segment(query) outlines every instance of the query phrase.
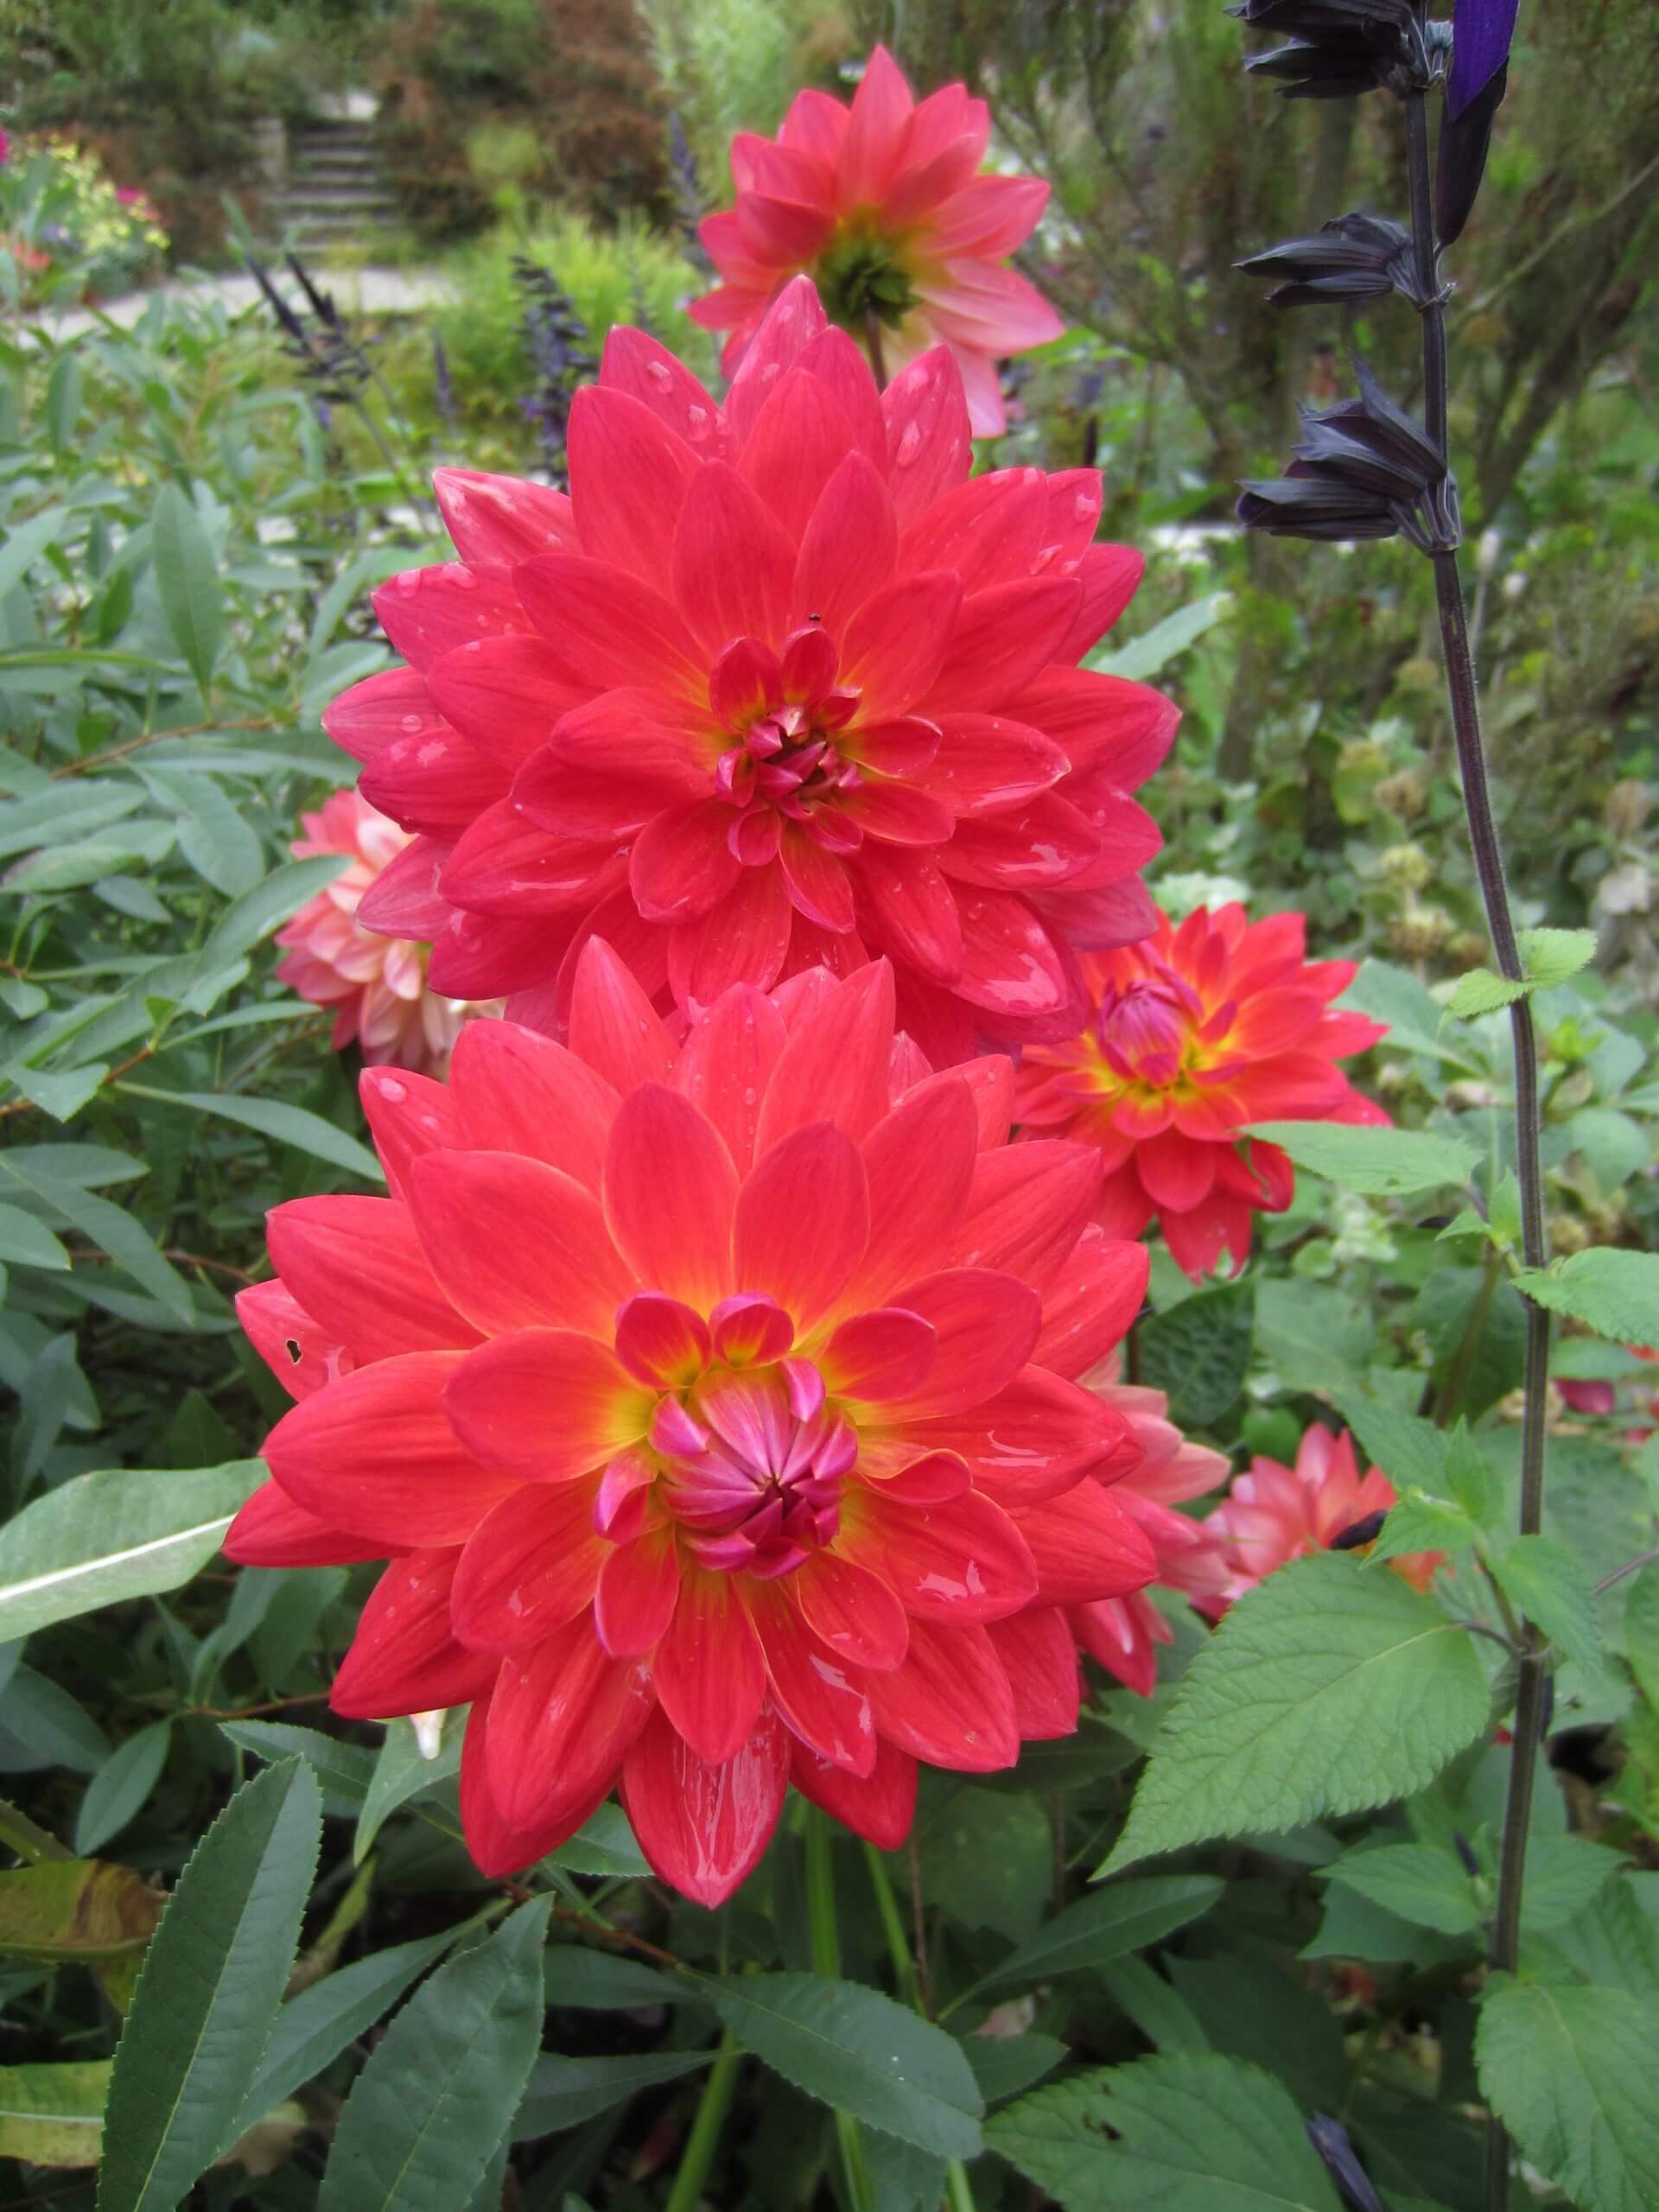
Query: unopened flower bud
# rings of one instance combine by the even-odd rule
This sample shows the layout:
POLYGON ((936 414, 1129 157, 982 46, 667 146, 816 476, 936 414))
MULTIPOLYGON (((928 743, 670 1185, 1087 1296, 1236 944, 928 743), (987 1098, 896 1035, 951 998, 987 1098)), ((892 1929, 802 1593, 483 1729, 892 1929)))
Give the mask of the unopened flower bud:
POLYGON ((1442 454, 1402 410, 1384 395, 1363 360, 1355 359, 1361 395, 1322 412, 1304 411, 1304 429, 1284 480, 1245 481, 1236 512, 1243 524, 1272 534, 1326 540, 1379 538, 1402 533, 1425 552, 1453 550, 1461 538, 1456 489, 1442 454))
POLYGON ((1382 85, 1401 92, 1429 81, 1433 64, 1427 28, 1412 0, 1236 0, 1229 10, 1252 29, 1287 34, 1291 43, 1249 58, 1246 65, 1252 72, 1281 78, 1288 98, 1354 97, 1382 85))
POLYGON ((1345 2130, 1339 2122, 1324 2114, 1318 2114, 1305 2125, 1309 2142, 1329 2171, 1347 2212, 1384 2212, 1382 2202, 1359 2161, 1345 2130))
POLYGON ((1282 279, 1268 296, 1271 303, 1287 305, 1362 302, 1397 290, 1420 306, 1425 303, 1417 283, 1411 235, 1397 222, 1353 213, 1327 221, 1319 234, 1283 243, 1239 262, 1236 266, 1249 273, 1282 279))
POLYGON ((1378 864, 1380 873, 1389 881, 1410 890, 1421 890, 1432 880, 1434 872, 1433 861, 1421 846, 1411 842, 1401 842, 1385 849, 1380 855, 1378 864))

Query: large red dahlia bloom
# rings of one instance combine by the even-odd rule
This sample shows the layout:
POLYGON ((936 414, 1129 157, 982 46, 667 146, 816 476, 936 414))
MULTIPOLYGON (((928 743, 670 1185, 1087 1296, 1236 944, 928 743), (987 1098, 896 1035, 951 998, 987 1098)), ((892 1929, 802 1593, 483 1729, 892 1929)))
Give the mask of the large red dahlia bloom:
POLYGON ((1381 1122, 1388 1116, 1351 1087, 1335 1062, 1377 1041, 1386 1029, 1366 1016, 1331 1007, 1357 973, 1354 963, 1305 961, 1305 917, 1285 912, 1250 925, 1239 904, 1192 913, 1176 928, 1161 912, 1147 941, 1083 963, 1094 1005, 1084 1032, 1064 1046, 1033 1046, 1021 1059, 1017 1118, 1034 1132, 1083 1139, 1099 1147, 1106 1171, 1099 1219, 1113 1236, 1138 1236, 1154 1217, 1175 1261, 1194 1278, 1212 1270, 1226 1249, 1236 1272, 1249 1255, 1254 1211, 1283 1211, 1294 1195, 1294 1168, 1281 1148, 1240 1136, 1250 1123, 1274 1119, 1381 1122))
POLYGON ((550 1031, 562 1026, 581 944, 595 931, 613 944, 652 995, 689 1006, 825 963, 846 974, 882 952, 898 969, 902 1022, 937 1064, 967 1057, 981 1033, 1002 1040, 1075 1031, 1085 1004, 1072 946, 1117 945, 1149 930, 1154 912, 1136 874, 1160 840, 1129 794, 1167 750, 1176 710, 1154 690, 1074 666, 1132 595, 1142 563, 1127 549, 1092 543, 1102 502, 1097 473, 1009 470, 969 480, 970 449, 959 377, 943 349, 926 355, 880 397, 868 366, 801 279, 773 307, 721 410, 679 363, 639 331, 612 332, 599 385, 578 394, 570 423, 571 497, 527 482, 442 471, 437 489, 461 563, 401 575, 376 595, 383 625, 411 665, 353 688, 324 717, 335 740, 365 762, 363 792, 418 836, 363 908, 372 926, 430 940, 435 986, 458 997, 518 994, 508 1011, 550 1031))
POLYGON ((513 1024, 473 1023, 457 1042, 449 1087, 367 1071, 363 1094, 394 1194, 296 1200, 269 1217, 278 1279, 243 1294, 243 1324, 298 1402, 266 1440, 271 1479, 239 1516, 226 1548, 244 1562, 279 1565, 391 1557, 332 1690, 336 1711, 376 1718, 471 1701, 461 1799, 469 1847, 486 1872, 521 1867, 566 1838, 618 1783, 644 1850, 667 1881, 709 1903, 730 1894, 765 1848, 789 1780, 868 1838, 891 1846, 909 1827, 918 1761, 971 1772, 1009 1765, 1022 1738, 1068 1733, 1077 1721, 1078 1667, 1061 1607, 1138 1589, 1154 1572, 1153 1548, 1104 1483, 1140 1459, 1131 1424, 1075 1381, 1121 1338, 1143 1295, 1145 1253, 1089 1230, 1099 1165, 1087 1147, 1007 1145, 1013 1077, 1005 1059, 932 1076, 893 1027, 891 970, 803 976, 771 998, 738 985, 694 1021, 678 1052, 619 959, 593 942, 575 975, 568 1048, 513 1024))
POLYGON ((689 310, 707 328, 730 331, 721 364, 731 373, 782 284, 797 273, 812 277, 830 317, 862 345, 874 325, 882 362, 890 373, 941 340, 949 346, 962 375, 974 435, 997 435, 1006 425, 996 361, 1058 337, 1065 326, 1052 307, 1005 259, 1028 238, 1049 198, 1049 185, 1036 178, 980 174, 991 129, 988 106, 956 82, 918 103, 890 54, 876 47, 849 107, 814 89, 798 94, 774 140, 740 132, 730 148, 735 206, 703 221, 699 232, 723 283, 689 310))

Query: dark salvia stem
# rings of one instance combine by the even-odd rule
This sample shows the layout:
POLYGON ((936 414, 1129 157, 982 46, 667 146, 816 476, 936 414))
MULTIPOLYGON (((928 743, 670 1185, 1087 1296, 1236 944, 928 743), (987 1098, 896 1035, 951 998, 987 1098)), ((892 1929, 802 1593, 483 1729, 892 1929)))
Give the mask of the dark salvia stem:
MULTIPOLYGON (((1511 981, 1523 978, 1486 772, 1464 600, 1454 552, 1441 550, 1432 556, 1455 738, 1472 849, 1498 970, 1511 981)), ((1517 1956, 1529 1822, 1544 1710, 1545 1668, 1536 1632, 1528 1626, 1520 1664, 1511 1759, 1490 1957, 1494 1970, 1514 1972, 1517 1956)), ((1447 379, 1444 305, 1436 296, 1435 245, 1425 96, 1414 91, 1407 97, 1411 204, 1419 288, 1422 295, 1425 422, 1429 438, 1445 447, 1447 379)), ((1516 1085, 1516 1143, 1524 1259, 1532 1268, 1547 1262, 1535 1033, 1529 1000, 1522 995, 1510 1007, 1516 1085)), ((1541 1527, 1549 1330, 1548 1312, 1529 1300, 1526 1308, 1523 1437, 1519 1528, 1522 1535, 1537 1534, 1541 1527)), ((1503 2124, 1493 2115, 1488 2121, 1486 2183, 1487 2212, 1507 2212, 1510 2198, 1510 2146, 1503 2124)))

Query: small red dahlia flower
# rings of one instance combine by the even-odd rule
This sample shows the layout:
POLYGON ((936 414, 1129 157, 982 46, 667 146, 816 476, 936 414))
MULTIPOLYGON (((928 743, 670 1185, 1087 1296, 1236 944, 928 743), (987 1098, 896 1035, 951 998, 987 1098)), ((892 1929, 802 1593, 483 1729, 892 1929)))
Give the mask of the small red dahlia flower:
POLYGON ((1334 1063, 1387 1033, 1366 1015, 1331 1008, 1357 972, 1354 963, 1305 961, 1305 917, 1285 912, 1250 925, 1239 904, 1196 911, 1175 928, 1163 913, 1146 942, 1084 960, 1093 1012, 1082 1033, 1063 1046, 1033 1045, 1021 1058, 1016 1117, 1033 1132, 1087 1140, 1100 1148, 1106 1171, 1099 1219, 1112 1236, 1138 1236, 1154 1217, 1175 1261, 1194 1278, 1213 1270, 1225 1249, 1236 1272, 1249 1256, 1254 1211, 1283 1211, 1294 1193, 1294 1168, 1281 1148, 1239 1135, 1249 1123, 1273 1119, 1382 1122, 1388 1116, 1352 1089, 1334 1063))
MULTIPOLYGON (((1194 1608, 1217 1619, 1230 1603, 1290 1560, 1331 1547, 1344 1532, 1397 1503, 1397 1493, 1387 1475, 1376 1466, 1360 1478, 1351 1435, 1314 1423, 1303 1433, 1294 1469, 1262 1457, 1255 1457, 1249 1470, 1236 1478, 1224 1500, 1201 1524, 1204 1534, 1222 1542, 1228 1574, 1222 1597, 1196 1597, 1194 1608)), ((1439 1551, 1398 1555, 1387 1564, 1418 1589, 1426 1589, 1446 1555, 1439 1551)))
MULTIPOLYGON (((1608 1417, 1622 1412, 1641 1424, 1626 1428, 1624 1433, 1627 1442, 1640 1444, 1654 1433, 1652 1422, 1659 1418, 1659 1394, 1630 1376, 1617 1385, 1612 1380, 1551 1377, 1566 1408, 1575 1413, 1589 1417, 1608 1417)), ((1659 1347, 1635 1347, 1635 1357, 1643 1361, 1659 1361, 1659 1347)))
POLYGON ((1096 471, 1007 470, 974 479, 959 375, 943 348, 925 355, 880 396, 868 365, 798 279, 767 315, 721 410, 679 363, 639 331, 612 332, 599 385, 577 394, 569 427, 571 497, 515 480, 441 471, 437 493, 462 560, 399 575, 375 596, 385 629, 411 664, 353 688, 324 717, 334 740, 364 762, 364 794, 418 836, 363 910, 372 926, 431 941, 434 983, 456 997, 516 994, 508 1012, 541 1028, 562 1028, 580 947, 594 932, 613 944, 652 997, 706 1006, 736 982, 769 989, 781 976, 825 963, 845 974, 884 953, 898 969, 901 1023, 937 1065, 968 1057, 977 1039, 1071 1034, 1086 1004, 1071 946, 1116 945, 1146 933, 1154 912, 1136 874, 1160 839, 1129 793, 1163 758, 1178 717, 1160 693, 1074 665, 1128 601, 1142 568, 1138 555, 1093 541, 1103 496, 1096 471))
POLYGON ((876 47, 849 107, 814 89, 798 94, 774 140, 740 132, 730 148, 735 206, 703 221, 699 232, 723 283, 689 308, 693 320, 713 330, 730 330, 721 365, 731 374, 781 286, 798 273, 811 276, 830 318, 864 346, 874 325, 881 363, 891 374, 939 341, 948 345, 960 371, 975 435, 998 435, 1006 425, 996 361, 1060 336, 1065 323, 1030 283, 1003 264, 1028 237, 1048 201, 1050 186, 1036 178, 980 174, 991 129, 988 106, 956 82, 916 104, 906 80, 884 47, 876 47))
POLYGON ((934 1076, 893 1027, 892 971, 883 963, 839 982, 820 969, 768 996, 739 985, 693 1021, 678 1051, 619 959, 594 941, 575 976, 568 1048, 511 1023, 470 1023, 457 1041, 449 1086, 368 1070, 363 1092, 393 1196, 302 1198, 269 1217, 277 1279, 244 1293, 238 1308, 251 1340, 299 1402, 266 1440, 271 1479, 242 1511, 226 1548, 244 1562, 276 1565, 390 1558, 331 1693, 337 1712, 375 1719, 471 1701, 461 1802, 470 1850, 488 1873, 517 1869, 556 1847, 618 1784, 644 1851, 666 1880, 709 1904, 729 1895, 765 1849, 790 1781, 867 1837, 890 1847, 908 1830, 918 1761, 973 1773, 1010 1765, 1022 1740, 1075 1727, 1079 1672, 1061 1606, 1134 1591, 1154 1572, 1153 1548, 1104 1484, 1140 1458, 1129 1421, 1075 1381, 1122 1336, 1145 1287, 1145 1251, 1090 1230, 1098 1163, 1087 1147, 1007 1145, 1013 1075, 1002 1058, 934 1076))
POLYGON ((426 948, 365 928, 358 918, 360 904, 377 880, 410 843, 410 836, 356 792, 336 792, 302 819, 306 835, 289 846, 294 858, 348 855, 351 865, 298 910, 276 937, 277 944, 290 948, 276 975, 312 1004, 338 1008, 331 1040, 336 1050, 358 1041, 365 1062, 441 1073, 464 1021, 477 1013, 499 1010, 443 997, 428 987, 426 948))

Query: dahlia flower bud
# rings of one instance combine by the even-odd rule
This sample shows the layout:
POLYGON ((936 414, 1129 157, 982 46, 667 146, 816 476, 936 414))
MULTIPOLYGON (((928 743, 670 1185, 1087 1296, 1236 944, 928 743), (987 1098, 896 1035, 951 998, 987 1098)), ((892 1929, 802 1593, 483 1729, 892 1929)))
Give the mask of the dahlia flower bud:
POLYGON ((1018 1117, 1028 1135, 1078 1138, 1100 1150, 1106 1172, 1096 1217, 1109 1236, 1138 1236, 1154 1218, 1176 1262, 1195 1278, 1211 1270, 1227 1250, 1236 1271, 1249 1255, 1255 1211, 1283 1211, 1294 1195, 1294 1167, 1281 1149, 1242 1135, 1250 1123, 1278 1118, 1383 1122, 1388 1116, 1352 1089, 1335 1062, 1376 1042, 1387 1032, 1367 1016, 1331 1007, 1357 972, 1353 963, 1306 963, 1304 916, 1283 913, 1251 925, 1240 905, 1195 911, 1176 928, 1163 913, 1147 943, 1083 963, 1093 1006, 1089 1026, 1064 1046, 1027 1047, 1018 1076, 1018 1117))
POLYGON ((333 881, 303 905, 277 933, 276 942, 290 949, 275 973, 309 1002, 337 1009, 331 1042, 338 1051, 355 1040, 367 1063, 441 1074, 464 1021, 480 1013, 499 1012, 499 1007, 450 999, 428 988, 426 949, 363 926, 358 912, 365 898, 410 842, 409 836, 357 792, 336 792, 318 810, 302 816, 305 835, 289 846, 296 859, 342 854, 350 863, 333 881))
POLYGON ((908 1831, 919 1764, 974 1773, 1010 1766, 1022 1740, 1071 1732, 1080 1674, 1065 1608, 1131 1594, 1154 1573, 1154 1548, 1111 1488, 1142 1456, 1132 1421, 1077 1382, 1121 1340, 1145 1294, 1146 1253, 1092 1230, 1098 1157, 1067 1141, 1009 1147, 1013 1071, 996 1057, 936 1075, 894 1027, 892 969, 803 975, 771 996, 739 984, 671 1036, 620 959, 595 939, 577 963, 567 1046, 505 1021, 467 1026, 447 1084, 367 1070, 362 1092, 392 1195, 303 1198, 276 1208, 268 1226, 276 1278, 242 1294, 243 1326, 297 1402, 265 1441, 271 1480, 245 1506, 226 1542, 238 1560, 272 1567, 389 1560, 331 1690, 337 1713, 376 1719, 469 1703, 460 1795, 467 1846, 486 1874, 511 1872, 555 1849, 618 1787, 643 1850, 664 1879, 709 1905, 730 1895, 766 1848, 789 1783, 885 1848, 908 1831))
POLYGON ((957 82, 918 102, 886 48, 875 48, 849 108, 816 89, 798 94, 774 140, 740 132, 730 148, 735 207, 704 219, 698 232, 723 283, 688 310, 706 328, 730 331, 721 364, 734 372, 782 287, 797 274, 813 279, 830 319, 877 356, 873 365, 892 375, 940 342, 949 347, 961 376, 974 435, 999 435, 1006 424, 996 361, 1060 336, 1065 324, 1029 282, 1006 265, 1007 256, 1027 238, 1050 197, 1046 181, 981 173, 991 126, 988 105, 957 82))

